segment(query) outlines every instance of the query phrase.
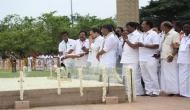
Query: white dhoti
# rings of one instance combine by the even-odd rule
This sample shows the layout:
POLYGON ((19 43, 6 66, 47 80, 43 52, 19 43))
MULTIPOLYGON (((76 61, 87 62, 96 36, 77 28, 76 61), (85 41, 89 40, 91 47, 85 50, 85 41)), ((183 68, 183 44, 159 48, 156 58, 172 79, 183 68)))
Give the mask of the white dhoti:
POLYGON ((161 85, 161 64, 159 60, 158 67, 158 77, 159 85, 161 85))
MULTIPOLYGON (((141 83, 141 73, 139 72, 139 66, 138 63, 128 63, 128 64, 123 64, 123 67, 122 67, 122 76, 125 76, 126 78, 127 79, 127 76, 125 76, 126 70, 127 67, 130 67, 132 69, 132 74, 134 74, 134 79, 135 81, 134 82, 135 82, 135 87, 136 87, 136 95, 143 95, 144 94, 144 91, 142 86, 142 83, 141 83)), ((127 90, 127 84, 124 85, 126 86, 126 90, 127 90)), ((126 80, 126 83, 127 83, 127 80, 126 80)), ((128 92, 126 91, 126 92, 128 92)))
POLYGON ((149 95, 153 94, 158 95, 159 95, 160 91, 160 88, 158 78, 158 73, 157 75, 158 69, 158 60, 154 58, 150 58, 152 59, 149 59, 149 61, 141 61, 140 64, 141 71, 143 80, 145 85, 146 94, 149 95))
POLYGON ((180 95, 187 97, 190 97, 190 64, 179 64, 179 89, 180 95))
POLYGON ((161 62, 161 90, 166 93, 169 94, 178 94, 179 92, 179 84, 178 82, 179 80, 178 77, 179 79, 178 74, 178 69, 177 60, 175 59, 173 59, 173 61, 169 63, 168 63, 166 59, 162 59, 161 62))
POLYGON ((121 76, 122 76, 123 73, 122 72, 123 68, 122 70, 122 63, 120 63, 121 59, 121 57, 119 55, 116 61, 116 67, 117 69, 116 70, 120 77, 121 76))

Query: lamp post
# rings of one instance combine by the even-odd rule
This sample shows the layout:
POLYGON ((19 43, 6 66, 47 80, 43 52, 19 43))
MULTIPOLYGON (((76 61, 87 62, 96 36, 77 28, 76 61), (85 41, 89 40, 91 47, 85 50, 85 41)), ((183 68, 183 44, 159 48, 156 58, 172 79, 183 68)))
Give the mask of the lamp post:
POLYGON ((72 28, 73 26, 73 21, 74 23, 73 18, 73 4, 72 0, 70 0, 71 12, 71 16, 72 28))

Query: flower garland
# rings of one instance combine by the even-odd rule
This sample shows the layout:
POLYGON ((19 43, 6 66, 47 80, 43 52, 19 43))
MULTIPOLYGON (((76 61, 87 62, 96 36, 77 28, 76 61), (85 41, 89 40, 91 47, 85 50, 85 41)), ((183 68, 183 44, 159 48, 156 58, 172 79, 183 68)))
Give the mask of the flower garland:
POLYGON ((136 91, 135 78, 135 74, 134 76, 133 72, 131 68, 130 71, 132 82, 132 91, 133 101, 137 100, 136 99, 136 91))
POLYGON ((60 95, 61 95, 61 85, 60 74, 60 70, 62 69, 58 68, 56 69, 57 77, 58 85, 57 90, 57 94, 60 95))
POLYGON ((132 96, 131 89, 131 77, 130 70, 127 66, 126 71, 125 75, 126 73, 125 77, 126 75, 127 81, 127 90, 128 102, 131 103, 132 101, 132 99, 131 94, 132 96))
POLYGON ((19 79, 20 85, 20 99, 21 101, 24 100, 24 89, 23 85, 24 79, 24 75, 23 71, 20 71, 20 81, 19 79))
POLYGON ((80 95, 83 96, 84 95, 83 90, 83 83, 82 78, 83 80, 82 68, 78 68, 79 79, 80 83, 80 95))
POLYGON ((127 67, 126 70, 126 75, 125 75, 127 78, 127 94, 129 103, 131 103, 131 102, 136 100, 136 93, 135 80, 134 82, 135 77, 133 73, 132 74, 132 70, 131 67, 127 67))
POLYGON ((25 66, 23 66, 23 73, 25 73, 27 69, 27 67, 25 66))
POLYGON ((106 73, 106 69, 104 65, 102 68, 102 72, 103 84, 103 88, 102 86, 103 91, 102 98, 102 102, 105 102, 106 100, 107 90, 106 89, 107 81, 108 77, 106 73))

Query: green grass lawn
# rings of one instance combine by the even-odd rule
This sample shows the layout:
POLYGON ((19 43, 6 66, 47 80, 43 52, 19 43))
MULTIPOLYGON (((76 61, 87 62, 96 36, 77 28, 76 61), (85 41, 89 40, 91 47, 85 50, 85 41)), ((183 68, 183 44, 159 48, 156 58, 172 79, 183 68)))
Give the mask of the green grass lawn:
MULTIPOLYGON (((24 73, 26 77, 49 77, 50 76, 50 72, 48 71, 33 71, 29 72, 26 72, 24 73)), ((10 71, 6 71, 0 70, 0 78, 12 78, 19 77, 19 71, 18 71, 14 73, 10 71)), ((86 76, 92 75, 89 77, 93 77, 98 75, 100 74, 95 73, 91 73, 91 70, 87 70, 85 69, 83 70, 84 76, 88 75, 86 76)), ((77 70, 72 68, 73 69, 69 69, 71 72, 73 76, 77 76, 77 70)), ((53 77, 56 77, 56 74, 54 70, 53 75, 53 77)))
MULTIPOLYGON (((50 73, 49 71, 34 71, 30 72, 26 72, 25 75, 27 77, 47 77, 51 74, 50 73)), ((19 71, 18 71, 15 73, 8 71, 4 71, 0 70, 0 78, 12 78, 19 77, 19 71)))

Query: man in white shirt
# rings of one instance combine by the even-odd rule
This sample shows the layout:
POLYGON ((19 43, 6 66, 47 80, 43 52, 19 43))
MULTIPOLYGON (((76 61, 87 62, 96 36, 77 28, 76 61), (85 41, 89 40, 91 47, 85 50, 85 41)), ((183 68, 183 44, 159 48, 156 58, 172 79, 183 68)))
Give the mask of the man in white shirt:
POLYGON ((74 52, 75 44, 75 40, 69 38, 69 36, 68 32, 64 31, 66 32, 62 32, 61 34, 62 40, 59 44, 59 49, 58 47, 60 58, 61 56, 61 66, 67 66, 65 67, 69 68, 74 66, 74 60, 71 58, 69 58, 65 57, 69 54, 72 54, 74 52))
POLYGON ((124 29, 124 42, 122 55, 121 59, 121 63, 123 64, 122 74, 123 72, 122 76, 125 76, 126 70, 127 67, 131 67, 134 75, 135 80, 136 94, 139 95, 143 95, 144 93, 143 88, 141 82, 141 75, 139 71, 139 62, 138 58, 139 60, 138 43, 139 39, 141 35, 136 29, 136 23, 134 22, 130 22, 126 24, 126 29, 124 29))
POLYGON ((109 25, 104 25, 101 30, 103 34, 104 38, 104 41, 102 46, 101 47, 100 52, 98 52, 96 57, 98 57, 96 58, 100 61, 100 65, 105 66, 107 68, 115 68, 116 66, 116 60, 117 44, 117 40, 115 36, 112 32, 113 31, 111 26, 109 25))
POLYGON ((158 73, 157 75, 158 69, 158 60, 154 57, 159 47, 160 38, 156 32, 152 30, 153 24, 152 22, 148 21, 143 21, 142 26, 144 32, 140 38, 138 45, 139 45, 139 58, 141 71, 143 80, 145 85, 145 89, 146 95, 153 96, 158 96, 160 92, 160 89, 158 79, 158 73))
POLYGON ((79 35, 79 39, 76 40, 75 53, 75 54, 79 56, 76 58, 75 59, 75 63, 76 65, 74 66, 79 67, 86 67, 87 65, 87 61, 89 50, 89 40, 85 37, 87 36, 87 32, 85 31, 80 31, 79 35))
POLYGON ((30 56, 27 58, 28 62, 28 72, 31 72, 32 71, 32 67, 33 65, 32 64, 33 58, 34 57, 30 56))
MULTIPOLYGON (((122 46, 123 42, 123 38, 122 34, 123 36, 123 31, 124 31, 122 27, 117 27, 116 30, 116 34, 119 40, 118 52, 119 50, 118 54, 120 58, 118 59, 121 60, 120 59, 122 55, 122 46)), ((119 62, 120 62, 120 61, 119 61, 119 62)))
POLYGON ((100 34, 100 30, 96 28, 92 28, 90 31, 90 35, 92 38, 90 42, 90 45, 88 58, 88 62, 90 62, 91 67, 97 68, 99 66, 99 62, 96 57, 97 54, 100 50, 100 48, 103 44, 104 39, 100 34))
POLYGON ((113 29, 112 25, 103 25, 101 31, 104 37, 103 45, 100 47, 100 51, 97 53, 96 58, 97 58, 99 62, 100 60, 99 66, 100 64, 100 71, 102 67, 105 68, 106 74, 108 77, 102 78, 104 79, 106 78, 107 81, 107 78, 112 82, 116 82, 116 80, 119 76, 117 74, 115 70, 116 68, 117 51, 118 49, 118 39, 115 34, 114 32, 113 34, 113 29))
POLYGON ((53 64, 52 66, 53 60, 53 56, 52 55, 48 55, 47 60, 47 69, 50 70, 53 68, 53 64))
POLYGON ((161 46, 161 90, 169 95, 169 96, 173 96, 174 94, 178 94, 179 92, 178 77, 179 79, 178 73, 177 56, 177 51, 179 47, 179 41, 180 37, 178 33, 175 31, 174 30, 171 22, 167 21, 164 21, 161 25, 162 28, 165 33, 165 36, 162 37, 164 37, 161 44, 162 48, 161 46))
POLYGON ((123 33, 124 31, 122 27, 117 27, 116 30, 116 34, 118 38, 118 48, 117 57, 118 55, 116 62, 117 72, 118 72, 121 77, 122 75, 122 64, 120 63, 122 54, 122 49, 123 51, 122 47, 123 43, 123 33))
POLYGON ((185 23, 183 27, 183 31, 185 34, 185 36, 183 36, 181 41, 178 53, 178 58, 177 62, 179 65, 179 92, 181 96, 188 97, 190 98, 190 23, 185 23))

